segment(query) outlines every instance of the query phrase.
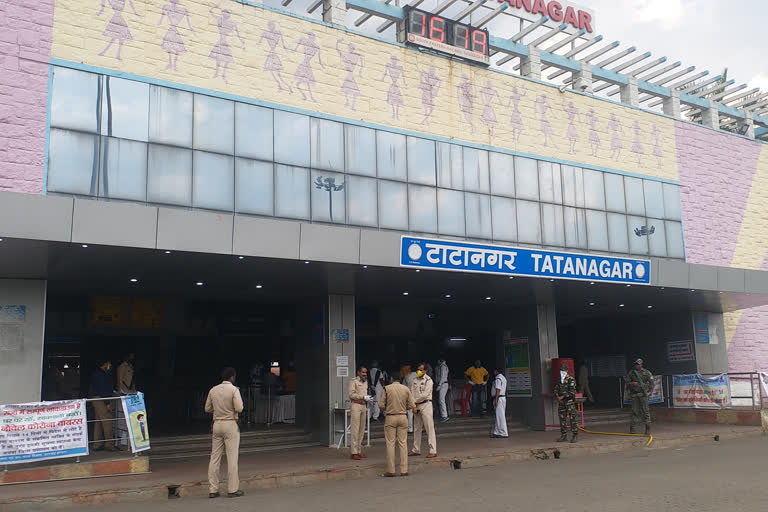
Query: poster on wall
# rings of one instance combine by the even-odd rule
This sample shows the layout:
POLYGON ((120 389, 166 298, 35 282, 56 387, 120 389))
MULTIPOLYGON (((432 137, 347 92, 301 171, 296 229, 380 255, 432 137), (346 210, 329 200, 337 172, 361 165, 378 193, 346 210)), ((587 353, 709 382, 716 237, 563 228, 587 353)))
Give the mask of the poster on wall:
POLYGON ((21 350, 23 345, 24 335, 24 326, 26 322, 26 305, 0 305, 0 351, 8 352, 21 350))
POLYGON ((697 408, 714 409, 731 408, 731 403, 729 380, 727 374, 722 374, 708 379, 697 374, 689 375, 673 375, 673 406, 677 408, 697 408))
POLYGON ((695 355, 692 341, 688 341, 667 342, 668 362, 674 362, 695 361, 695 355))
MULTIPOLYGON (((663 382, 663 376, 659 375, 653 376, 653 388, 649 396, 649 404, 653 404, 664 403, 663 382)), ((632 401, 628 388, 625 385, 624 390, 624 396, 623 400, 625 405, 631 405, 632 401)))
POLYGON ((505 361, 507 384, 507 396, 522 397, 532 397, 532 382, 529 355, 529 343, 527 337, 513 338, 505 334, 504 341, 505 361))
POLYGON ((762 371, 759 375, 761 385, 762 389, 762 398, 764 399, 768 398, 768 373, 762 371))
POLYGON ((708 313, 694 313, 694 326, 696 343, 703 344, 710 344, 711 340, 709 330, 709 317, 708 313))
POLYGON ((126 395, 121 398, 124 416, 126 419, 131 447, 133 453, 144 451, 150 449, 150 437, 148 427, 148 422, 146 408, 143 393, 140 392, 134 395, 126 395))
POLYGON ((4 405, 0 406, 0 465, 22 463, 36 461, 89 455, 85 400, 67 400, 63 401, 4 405))

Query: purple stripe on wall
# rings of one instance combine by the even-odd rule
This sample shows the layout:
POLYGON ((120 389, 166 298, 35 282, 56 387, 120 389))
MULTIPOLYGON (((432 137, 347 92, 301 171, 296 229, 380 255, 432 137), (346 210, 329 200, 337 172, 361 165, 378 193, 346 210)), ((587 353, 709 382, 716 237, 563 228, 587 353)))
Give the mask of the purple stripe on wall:
POLYGON ((0 191, 11 191, 38 194, 42 192, 46 125, 47 91, 55 0, 20 0, 10 2, 0 1, 0 191))
MULTIPOLYGON (((768 371, 768 305, 744 310, 739 323, 734 333, 734 337, 728 349, 729 371, 734 372, 768 371)), ((768 271, 768 255, 761 266, 761 271, 768 271)))
POLYGON ((756 171, 762 144, 683 122, 676 122, 676 140, 686 247, 686 258, 689 263, 723 266, 729 267, 735 250, 744 212, 756 171))

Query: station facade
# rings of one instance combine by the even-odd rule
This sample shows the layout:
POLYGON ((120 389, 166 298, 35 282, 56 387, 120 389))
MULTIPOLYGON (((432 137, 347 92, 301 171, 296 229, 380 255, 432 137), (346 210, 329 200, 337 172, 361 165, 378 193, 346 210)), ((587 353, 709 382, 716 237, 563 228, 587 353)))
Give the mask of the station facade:
POLYGON ((224 364, 233 364, 246 376, 255 361, 294 365, 297 375, 295 421, 332 442, 332 410, 347 402, 346 389, 356 364, 377 359, 387 366, 445 355, 458 378, 474 359, 510 371, 510 345, 526 344, 529 383, 510 404, 510 413, 536 429, 555 422, 548 400, 551 359, 561 356, 588 362, 614 378, 630 358, 643 357, 656 373, 717 373, 767 370, 768 272, 768 147, 760 141, 676 118, 673 107, 663 114, 621 103, 544 83, 531 57, 518 77, 345 28, 345 4, 324 2, 325 21, 246 1, 202 2, 44 0, 28 6, 4 4, 0 16, 0 202, 0 332, 1 404, 44 399, 45 369, 64 361, 78 361, 82 372, 71 392, 83 395, 95 353, 118 359, 124 351, 137 351, 150 405, 168 424, 197 414, 199 398, 224 364), (531 272, 519 266, 523 253, 531 256, 531 272), (503 257, 516 249, 517 266, 503 257))

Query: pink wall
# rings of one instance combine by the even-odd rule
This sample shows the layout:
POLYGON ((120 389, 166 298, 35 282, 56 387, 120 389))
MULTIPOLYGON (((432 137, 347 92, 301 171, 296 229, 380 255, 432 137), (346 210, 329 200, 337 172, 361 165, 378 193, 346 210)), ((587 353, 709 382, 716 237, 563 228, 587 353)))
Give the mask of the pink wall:
POLYGON ((38 194, 42 193, 46 123, 47 93, 54 6, 55 0, 0 0, 0 191, 11 191, 38 194))

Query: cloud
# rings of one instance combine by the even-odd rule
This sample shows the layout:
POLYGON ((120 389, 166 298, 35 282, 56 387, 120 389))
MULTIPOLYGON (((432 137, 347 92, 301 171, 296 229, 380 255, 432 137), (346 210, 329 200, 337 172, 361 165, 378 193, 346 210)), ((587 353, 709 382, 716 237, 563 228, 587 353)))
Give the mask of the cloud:
POLYGON ((671 30, 680 27, 686 12, 684 0, 633 0, 633 19, 641 23, 654 23, 659 24, 664 30, 671 30))
POLYGON ((760 72, 751 79, 749 83, 750 88, 760 87, 763 92, 768 92, 768 72, 760 72))

